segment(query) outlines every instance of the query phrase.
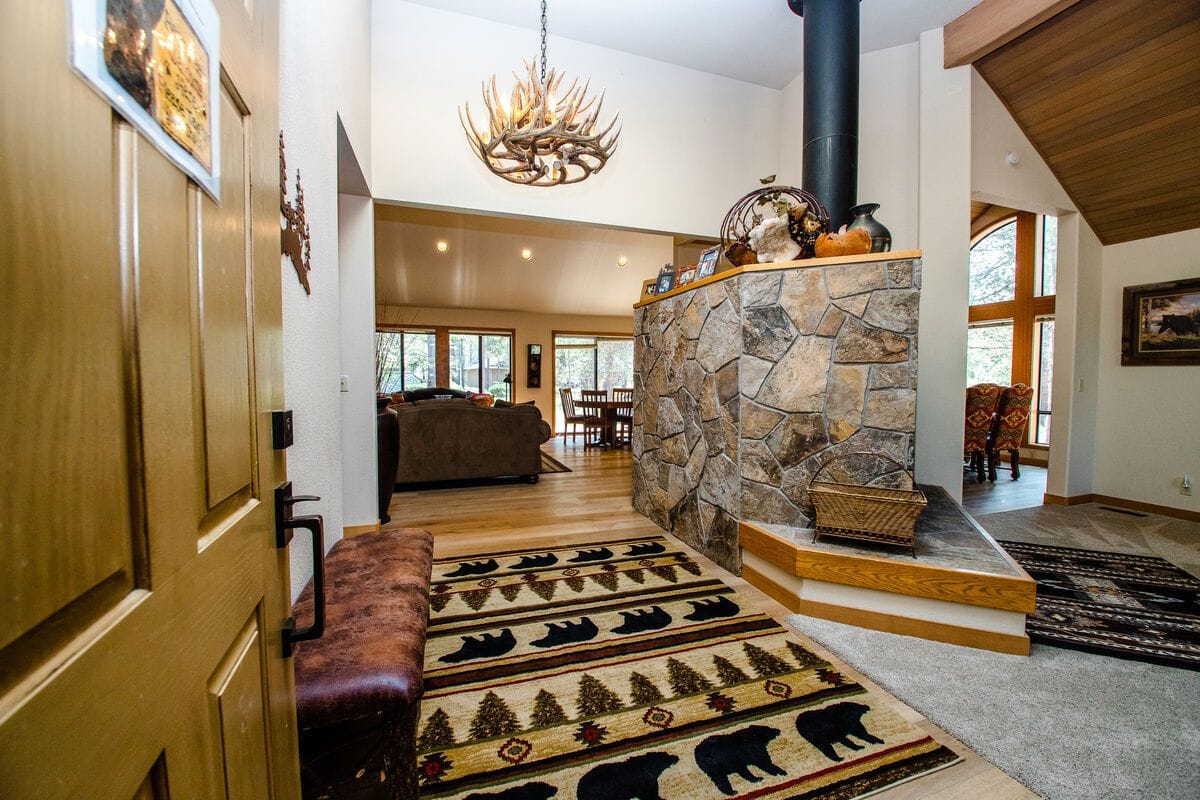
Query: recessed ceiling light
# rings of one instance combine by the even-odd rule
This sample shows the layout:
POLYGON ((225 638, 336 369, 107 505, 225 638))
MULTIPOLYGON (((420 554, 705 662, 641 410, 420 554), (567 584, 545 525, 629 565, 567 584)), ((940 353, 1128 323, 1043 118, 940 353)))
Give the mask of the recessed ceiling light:
POLYGON ((533 255, 530 249, 526 248, 521 251, 521 258, 526 261, 531 260, 533 255))
POLYGON ((624 267, 628 264, 628 260, 626 256, 623 255, 618 257, 617 262, 618 267, 624 267))
POLYGON ((443 253, 448 250, 448 243, 444 241, 440 241, 436 243, 436 248, 438 252, 443 253))

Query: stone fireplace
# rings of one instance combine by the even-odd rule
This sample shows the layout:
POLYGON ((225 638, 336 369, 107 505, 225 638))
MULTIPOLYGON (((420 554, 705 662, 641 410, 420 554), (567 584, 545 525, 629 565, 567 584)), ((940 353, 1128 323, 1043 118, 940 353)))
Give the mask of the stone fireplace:
POLYGON ((813 518, 807 488, 815 473, 836 456, 853 453, 884 454, 911 470, 914 451, 920 251, 899 252, 748 266, 640 303, 635 310, 633 501, 635 509, 728 569, 739 571, 738 522, 745 520, 805 527, 813 518))

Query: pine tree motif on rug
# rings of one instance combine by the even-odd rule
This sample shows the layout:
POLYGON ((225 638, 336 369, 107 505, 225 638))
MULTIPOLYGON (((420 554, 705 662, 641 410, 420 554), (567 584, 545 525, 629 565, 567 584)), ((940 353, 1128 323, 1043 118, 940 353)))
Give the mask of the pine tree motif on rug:
POLYGON ((586 674, 580 679, 577 702, 579 717, 595 717, 607 712, 621 708, 623 703, 618 695, 593 676, 586 674))
POLYGON ((531 722, 534 727, 541 727, 553 725, 567 720, 566 714, 554 696, 546 690, 542 688, 535 697, 531 722))
POLYGON ((744 643, 743 648, 753 668, 759 677, 771 677, 793 671, 793 667, 781 658, 772 654, 761 648, 749 643, 744 643))
POLYGON ((457 743, 450 721, 449 715, 442 709, 438 707, 429 718, 418 739, 418 750, 424 752, 448 748, 457 743))
POLYGON ((811 651, 796 643, 789 641, 786 644, 793 657, 797 660, 801 668, 811 668, 815 667, 826 666, 828 662, 821 658, 811 651))
POLYGON ((592 581, 611 591, 616 591, 618 586, 619 579, 617 574, 613 573, 598 573, 589 576, 592 581))
POLYGON ((516 733, 520 728, 516 714, 511 709, 498 695, 490 691, 484 696, 470 724, 470 732, 473 740, 481 740, 516 733))
POLYGON ((727 659, 721 656, 714 656, 713 661, 719 679, 722 686, 729 686, 744 682, 750 679, 747 674, 727 659))
POLYGON ((668 680, 674 695, 678 696, 697 693, 712 690, 713 686, 711 682, 695 670, 673 657, 667 659, 668 680))
POLYGON ((484 606, 491 594, 491 589, 485 588, 463 592, 461 596, 465 603, 473 610, 478 611, 484 606))
POLYGON ((664 696, 657 686, 649 679, 640 673, 635 672, 630 675, 630 693, 632 702, 637 705, 649 705, 663 700, 664 696))
POLYGON ((519 594, 522 588, 522 584, 508 584, 501 587, 499 590, 501 594, 507 601, 512 602, 519 594))

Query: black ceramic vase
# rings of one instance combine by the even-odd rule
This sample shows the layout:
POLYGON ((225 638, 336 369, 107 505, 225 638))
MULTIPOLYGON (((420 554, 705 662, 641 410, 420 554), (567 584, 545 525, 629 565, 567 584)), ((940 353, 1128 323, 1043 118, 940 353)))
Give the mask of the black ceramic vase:
POLYGON ((398 466, 398 420, 396 414, 388 408, 389 398, 377 398, 378 490, 378 506, 380 522, 386 525, 390 520, 388 511, 398 466))
POLYGON ((890 251, 891 245, 891 233, 887 228, 875 219, 872 215, 881 207, 876 203, 865 203, 853 207, 849 211, 854 217, 852 221, 846 228, 851 229, 865 229, 870 234, 872 241, 871 253, 890 251))

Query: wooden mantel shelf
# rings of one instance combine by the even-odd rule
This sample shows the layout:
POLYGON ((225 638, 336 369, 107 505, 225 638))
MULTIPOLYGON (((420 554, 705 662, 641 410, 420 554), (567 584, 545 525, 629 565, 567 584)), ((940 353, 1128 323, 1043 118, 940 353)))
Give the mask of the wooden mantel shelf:
POLYGON ((760 263, 729 269, 662 294, 640 300, 633 305, 635 309, 655 302, 682 294, 742 274, 804 268, 820 267, 843 264, 855 264, 885 261, 898 261, 922 258, 922 251, 918 249, 825 258, 815 258, 776 263, 760 263))

